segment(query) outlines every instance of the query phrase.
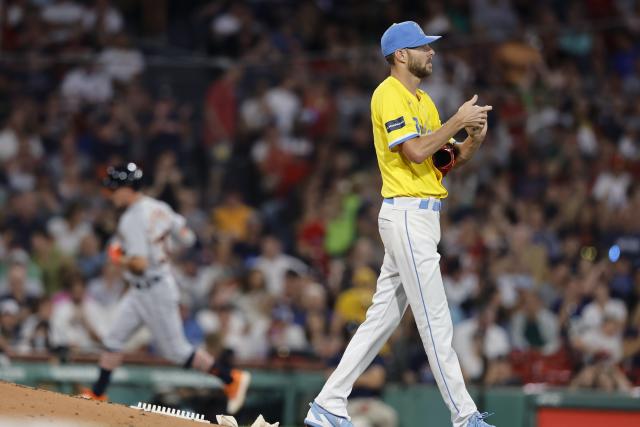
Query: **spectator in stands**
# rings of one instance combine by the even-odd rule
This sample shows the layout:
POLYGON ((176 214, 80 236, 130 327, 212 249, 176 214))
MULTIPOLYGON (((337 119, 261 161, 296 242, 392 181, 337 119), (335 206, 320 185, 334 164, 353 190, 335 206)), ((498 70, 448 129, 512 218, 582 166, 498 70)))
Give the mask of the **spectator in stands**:
POLYGON ((209 233, 210 233, 208 217, 207 215, 200 205, 200 195, 194 188, 184 187, 179 191, 177 196, 178 204, 178 213, 184 216, 190 229, 192 229, 199 239, 205 241, 210 238, 209 233))
POLYGON ((23 321, 36 310, 38 296, 27 288, 27 274, 26 265, 19 263, 14 263, 10 265, 7 274, 7 278, 8 288, 6 293, 0 295, 0 301, 9 300, 13 301, 18 304, 19 309, 18 318, 19 323, 23 321))
POLYGON ((69 71, 65 76, 62 82, 60 90, 64 98, 66 106, 74 112, 85 105, 92 105, 104 103, 109 101, 113 98, 114 92, 111 80, 109 76, 101 70, 99 65, 90 60, 86 60, 82 65, 69 71))
POLYGON ((270 350, 270 354, 275 357, 287 357, 291 355, 296 355, 303 354, 309 349, 304 330, 301 326, 294 323, 294 314, 290 308, 285 305, 275 306, 272 312, 272 321, 267 333, 268 335, 270 350))
POLYGON ((82 19, 82 25, 84 30, 88 32, 94 31, 98 33, 98 35, 109 35, 119 33, 123 28, 124 24, 122 15, 120 11, 112 6, 110 0, 93 0, 92 7, 85 9, 82 19))
POLYGON ((87 280, 91 280, 99 275, 106 261, 106 253, 101 251, 100 244, 98 236, 92 231, 80 240, 76 261, 76 266, 82 274, 87 280))
POLYGON ((265 96, 269 88, 269 82, 265 79, 259 79, 255 84, 255 89, 251 97, 243 100, 239 108, 240 115, 243 131, 251 135, 262 130, 271 122, 275 119, 272 114, 266 101, 265 96))
POLYGON ((198 310, 207 306, 211 292, 215 290, 216 285, 233 276, 236 271, 236 264, 232 253, 231 242, 227 239, 221 238, 212 243, 211 254, 212 259, 208 261, 205 265, 201 265, 198 259, 193 252, 187 251, 177 262, 177 278, 183 289, 191 295, 194 310, 198 310))
POLYGON ((248 238, 249 228, 249 224, 253 219, 256 214, 252 208, 245 204, 240 193, 234 190, 226 192, 222 203, 215 208, 212 213, 212 222, 218 233, 222 237, 230 238, 234 241, 238 240, 242 241, 248 238))
POLYGON ((31 354, 36 353, 45 354, 53 350, 50 340, 50 326, 52 310, 52 304, 50 298, 44 297, 39 300, 36 312, 30 315, 22 324, 20 332, 20 341, 17 347, 17 352, 25 354, 31 354))
POLYGON ((273 114, 275 118, 276 127, 283 136, 289 136, 293 130, 301 112, 302 105, 299 97, 296 92, 298 83, 294 76, 284 76, 278 85, 268 90, 265 96, 265 102, 269 109, 273 114))
POLYGON ((529 291, 524 294, 523 301, 521 307, 512 315, 511 322, 511 335, 514 348, 520 350, 536 350, 540 351, 544 354, 551 354, 558 350, 560 345, 559 334, 559 329, 556 317, 552 312, 543 306, 543 302, 539 296, 535 291, 529 291))
POLYGON ((267 337, 265 333, 267 325, 260 323, 253 324, 248 322, 248 317, 236 307, 235 301, 238 297, 240 284, 236 278, 227 278, 217 283, 210 294, 208 306, 198 311, 195 318, 205 336, 214 334, 220 338, 224 348, 233 352, 234 356, 238 360, 257 359, 264 358, 267 352, 267 337))
POLYGON ((258 323, 269 323, 270 319, 271 310, 274 304, 274 298, 267 292, 265 275, 261 270, 251 269, 246 274, 243 281, 243 292, 239 297, 237 303, 239 309, 245 313, 249 322, 254 325, 258 323))
POLYGON ((633 263, 631 257, 625 255, 620 257, 618 261, 612 265, 612 269, 610 283, 611 296, 615 299, 617 299, 626 303, 628 309, 632 308, 632 297, 634 292, 633 263))
POLYGON ((43 228, 35 229, 31 238, 33 253, 33 259, 42 271, 42 279, 46 294, 51 295, 63 289, 63 274, 72 266, 73 260, 62 253, 57 247, 48 232, 43 228))
POLYGON ((86 213, 82 205, 77 202, 73 202, 67 206, 64 216, 51 218, 47 224, 48 232, 52 236, 56 246, 65 256, 73 256, 77 254, 81 242, 86 236, 92 232, 91 224, 85 219, 86 213))
POLYGON ((265 180, 261 183, 263 191, 272 196, 283 197, 309 173, 309 166, 306 161, 313 151, 313 146, 307 138, 295 137, 285 134, 274 124, 269 124, 262 133, 262 137, 255 142, 251 151, 251 157, 256 166, 264 176, 265 180))
POLYGON ((39 199, 36 193, 32 191, 27 191, 20 193, 11 195, 9 202, 8 211, 3 219, 3 223, 4 227, 7 231, 11 246, 19 247, 31 252, 35 248, 32 248, 32 236, 38 228, 42 227, 44 218, 39 205, 39 199))
POLYGON ((512 374, 507 358, 511 348, 507 332, 500 326, 495 323, 496 310, 492 305, 487 305, 476 316, 462 322, 454 327, 453 346, 460 359, 460 364, 464 374, 471 382, 480 382, 487 385, 506 384, 511 378, 512 374))
MULTIPOLYGON (((238 103, 236 89, 238 83, 242 76, 242 69, 238 67, 232 67, 224 72, 222 77, 213 82, 207 90, 205 98, 204 112, 206 119, 204 122, 204 143, 211 146, 218 144, 229 146, 235 141, 238 124, 238 103)), ((227 160, 219 157, 215 160, 222 161, 227 160)))
POLYGON ((284 279, 287 271, 291 270, 303 275, 308 269, 302 261, 292 256, 282 253, 282 248, 281 243, 275 236, 266 236, 262 241, 262 250, 260 255, 255 261, 255 268, 263 272, 265 276, 267 288, 270 294, 277 297, 282 295, 284 291, 284 279))
POLYGON ((375 272, 370 268, 366 266, 362 266, 354 270, 351 281, 352 285, 337 296, 331 330, 335 333, 342 331, 347 324, 359 324, 364 321, 367 310, 371 304, 376 285, 377 278, 375 272))
POLYGON ((612 161, 611 169, 605 169, 599 174, 593 188, 593 196, 599 201, 604 201, 609 209, 617 209, 625 206, 627 202, 627 196, 629 187, 632 181, 631 174, 625 170, 625 160, 619 155, 614 155, 612 161))
POLYGON ((105 262, 102 267, 100 275, 90 280, 87 285, 87 295, 91 298, 98 304, 106 308, 110 307, 114 309, 117 303, 124 294, 126 288, 121 274, 122 272, 118 265, 111 262, 105 262))
POLYGON ((145 61, 142 52, 132 47, 128 38, 124 32, 111 37, 111 42, 99 55, 97 61, 100 65, 105 73, 111 78, 114 83, 125 84, 129 83, 143 72, 145 67, 145 61))
POLYGON ((330 313, 327 302, 327 293, 324 287, 320 283, 311 282, 306 285, 303 295, 303 300, 305 312, 304 325, 306 338, 309 344, 309 354, 317 356, 321 358, 327 358, 335 354, 335 340, 333 340, 329 330, 330 313))
POLYGON ((455 325, 464 316, 463 311, 468 312, 473 302, 477 297, 479 292, 478 276, 473 272, 466 269, 462 266, 458 257, 452 257, 446 261, 446 269, 443 278, 444 288, 455 325))
POLYGON ((610 297, 610 293, 609 286, 604 282, 599 282, 594 290, 594 300, 583 308, 581 319, 581 330, 582 332, 600 328, 606 316, 614 317, 623 325, 627 318, 627 310, 623 301, 616 299, 610 297))
POLYGON ((305 323, 305 319, 307 312, 306 290, 308 286, 312 284, 307 276, 304 276, 293 270, 287 270, 285 273, 283 285, 283 291, 280 297, 276 300, 276 305, 286 306, 293 313, 293 322, 298 325, 303 326, 305 323))
POLYGON ((587 297, 582 290, 580 280, 575 277, 569 280, 560 299, 554 303, 553 310, 557 315, 562 336, 567 337, 576 326, 580 324, 581 313, 588 301, 587 297))
POLYGON ((0 302, 0 353, 7 353, 13 350, 15 346, 19 343, 20 319, 20 308, 17 302, 11 299, 6 299, 1 301, 0 302))
MULTIPOLYGON (((169 182, 175 184, 182 184, 182 176, 179 180, 176 174, 181 171, 175 166, 179 163, 180 155, 182 154, 187 129, 180 119, 177 102, 169 92, 156 101, 153 110, 153 114, 148 129, 147 142, 152 150, 148 152, 153 162, 160 157, 158 156, 164 155, 166 163, 161 166, 157 165, 155 171, 167 171, 167 177, 169 182)), ((158 180, 162 174, 156 173, 155 179, 158 180)), ((172 196, 177 198, 177 193, 172 196)))
MULTIPOLYGON (((40 272, 38 268, 30 258, 28 253, 23 249, 17 248, 9 251, 6 257, 6 263, 0 266, 0 295, 4 295, 11 292, 10 277, 10 272, 13 266, 17 265, 23 267, 25 277, 19 281, 24 281, 24 293, 33 296, 40 296, 43 292, 43 286, 40 277, 40 272)), ((23 276, 20 273, 18 277, 23 276)))
POLYGON ((71 0, 54 0, 53 2, 49 2, 43 6, 41 13, 42 21, 46 24, 50 41, 57 44, 72 43, 74 39, 80 36, 81 30, 81 23, 84 12, 84 7, 76 2, 71 0))
POLYGON ((30 108, 28 103, 21 105, 16 105, 6 122, 0 134, 0 163, 5 165, 18 156, 19 151, 25 151, 35 158, 41 158, 44 153, 44 148, 41 140, 38 134, 34 132, 36 126, 33 108, 30 108))
POLYGON ((80 274, 70 272, 65 279, 66 291, 58 295, 53 303, 50 326, 51 330, 50 338, 52 346, 57 349, 71 350, 83 352, 97 352, 100 348, 101 337, 100 330, 105 328, 100 312, 100 306, 86 293, 86 283, 80 274))
POLYGON ((572 388, 597 388, 610 392, 615 390, 626 391, 631 390, 631 383, 618 365, 623 355, 623 348, 622 331, 623 323, 617 315, 606 313, 602 319, 599 325, 573 338, 572 343, 575 350, 582 354, 583 360, 583 367, 570 383, 572 388))
POLYGON ((506 37, 514 35, 518 25, 518 18, 511 3, 507 0, 478 0, 471 3, 471 21, 476 31, 489 37, 494 40, 504 40, 506 37))

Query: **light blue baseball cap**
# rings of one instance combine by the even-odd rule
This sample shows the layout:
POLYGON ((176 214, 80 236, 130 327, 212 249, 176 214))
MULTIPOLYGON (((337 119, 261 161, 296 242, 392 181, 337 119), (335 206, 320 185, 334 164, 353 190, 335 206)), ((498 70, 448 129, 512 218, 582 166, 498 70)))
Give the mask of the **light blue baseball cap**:
POLYGON ((395 23, 388 28, 381 37, 381 49, 382 53, 385 57, 399 49, 408 48, 412 48, 428 44, 437 40, 442 36, 429 36, 425 34, 420 26, 415 21, 405 21, 400 23, 395 23))

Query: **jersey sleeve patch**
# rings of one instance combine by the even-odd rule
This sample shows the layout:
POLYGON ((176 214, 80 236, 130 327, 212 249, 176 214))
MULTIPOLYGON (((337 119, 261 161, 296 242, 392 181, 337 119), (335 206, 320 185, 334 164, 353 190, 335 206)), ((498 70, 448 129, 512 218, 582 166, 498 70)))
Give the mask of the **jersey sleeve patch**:
POLYGON ((390 133, 395 130, 403 128, 405 125, 405 121, 403 116, 401 116, 397 118, 386 122, 385 126, 387 133, 390 133))

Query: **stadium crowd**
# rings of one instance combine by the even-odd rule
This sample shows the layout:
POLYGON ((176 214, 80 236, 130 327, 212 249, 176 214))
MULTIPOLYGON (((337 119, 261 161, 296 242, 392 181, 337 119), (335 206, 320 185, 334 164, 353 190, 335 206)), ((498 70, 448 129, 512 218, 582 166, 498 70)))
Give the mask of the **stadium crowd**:
MULTIPOLYGON (((381 199, 369 114, 370 93, 388 72, 377 43, 388 24, 411 18, 423 25, 426 33, 445 35, 435 46, 434 74, 422 83, 446 121, 463 101, 478 93, 482 103, 493 105, 487 141, 470 164, 449 174, 445 180, 450 193, 442 213, 441 266, 455 329, 454 344, 468 381, 488 385, 539 382, 577 387, 628 390, 640 384, 640 82, 640 0, 537 1, 518 0, 430 1, 408 8, 403 1, 158 1, 166 13, 135 10, 146 2, 111 2, 107 0, 8 0, 0 3, 0 352, 11 357, 39 352, 96 353, 126 283, 104 254, 119 217, 99 188, 105 165, 132 160, 146 169, 146 193, 165 201, 184 216, 199 238, 195 247, 175 255, 175 273, 182 290, 181 308, 188 340, 231 349, 239 362, 275 358, 329 360, 343 347, 346 332, 364 320, 383 255, 376 222, 381 199)), ((434 381, 409 311, 381 354, 389 380, 411 383, 434 381)), ((128 350, 153 353, 153 343, 143 329, 129 342, 128 350)))

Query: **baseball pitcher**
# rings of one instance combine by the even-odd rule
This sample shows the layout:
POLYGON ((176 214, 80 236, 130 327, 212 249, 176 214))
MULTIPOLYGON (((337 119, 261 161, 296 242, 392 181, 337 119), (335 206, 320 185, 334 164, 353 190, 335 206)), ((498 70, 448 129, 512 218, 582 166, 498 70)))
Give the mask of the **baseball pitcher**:
POLYGON ((453 328, 439 267, 440 213, 442 201, 448 195, 441 179, 449 170, 468 161, 484 140, 487 129, 487 113, 493 107, 475 105, 477 96, 464 103, 450 120, 441 125, 437 109, 427 93, 418 89, 420 81, 431 74, 434 51, 430 45, 440 36, 426 36, 416 22, 408 21, 390 26, 381 38, 381 50, 391 69, 390 76, 379 85, 372 96, 371 109, 375 149, 383 182, 381 194, 384 198, 379 215, 379 231, 385 247, 385 254, 372 303, 363 322, 350 342, 338 366, 314 401, 304 421, 308 427, 352 426, 346 409, 348 397, 356 380, 372 361, 399 323, 407 307, 411 307, 430 364, 442 396, 452 414, 451 419, 454 427, 487 427, 486 414, 480 414, 466 389, 457 355, 452 347, 453 328), (469 136, 461 143, 455 143, 453 135, 465 128, 469 136))
POLYGON ((100 375, 92 388, 83 392, 83 397, 99 400, 106 400, 105 392, 110 380, 112 371, 121 364, 123 346, 132 334, 144 324, 149 328, 159 351, 162 356, 187 368, 193 368, 220 378, 225 385, 224 391, 228 399, 227 412, 234 415, 243 405, 251 378, 249 373, 216 363, 211 355, 202 349, 194 349, 185 338, 182 321, 179 312, 179 289, 171 272, 169 260, 170 248, 175 245, 187 247, 195 243, 195 235, 186 225, 185 218, 176 213, 165 203, 144 195, 140 190, 144 172, 134 162, 123 165, 109 168, 104 183, 114 205, 120 209, 125 209, 119 220, 117 235, 107 251, 111 261, 122 266, 129 289, 120 302, 116 319, 103 343, 106 349, 100 357, 100 375))

